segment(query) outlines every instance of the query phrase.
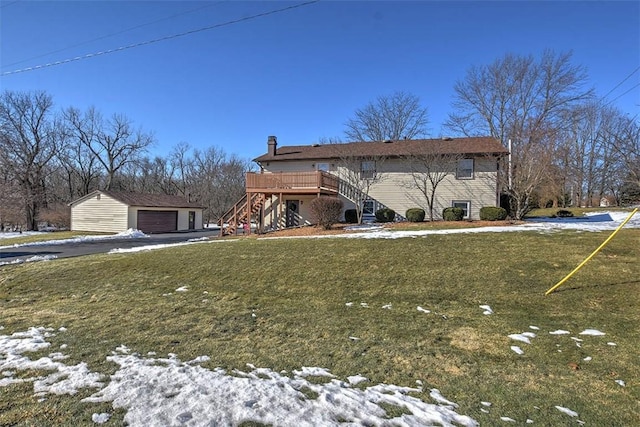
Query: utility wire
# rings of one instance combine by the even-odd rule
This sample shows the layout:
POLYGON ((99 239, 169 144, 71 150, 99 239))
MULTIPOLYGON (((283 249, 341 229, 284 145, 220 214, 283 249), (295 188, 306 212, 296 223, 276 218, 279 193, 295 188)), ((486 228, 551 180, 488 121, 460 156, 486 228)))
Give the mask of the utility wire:
MULTIPOLYGON (((620 86, 634 74, 640 70, 640 66, 633 71, 625 78, 613 88, 606 94, 602 97, 603 100, 616 89, 620 86)), ((627 93, 626 91, 625 94, 627 93)))
POLYGON ((623 96, 630 92, 637 87, 640 86, 640 83, 637 83, 628 90, 621 94, 615 98, 603 105, 606 106, 612 103, 623 96))
POLYGON ((37 70, 90 58, 130 49, 193 34, 205 31, 235 24, 279 13, 313 4, 321 0, 312 0, 306 2, 253 15, 205 27, 155 39, 103 51, 87 54, 85 55, 45 64, 1 73, 0 76, 4 76, 37 70))
POLYGON ((88 44, 111 37, 150 25, 154 24, 180 16, 195 12, 212 6, 221 3, 222 1, 212 3, 208 2, 203 6, 163 18, 150 22, 142 24, 96 38, 59 49, 29 58, 8 64, 3 64, 3 68, 7 68, 16 65, 53 54, 88 44))

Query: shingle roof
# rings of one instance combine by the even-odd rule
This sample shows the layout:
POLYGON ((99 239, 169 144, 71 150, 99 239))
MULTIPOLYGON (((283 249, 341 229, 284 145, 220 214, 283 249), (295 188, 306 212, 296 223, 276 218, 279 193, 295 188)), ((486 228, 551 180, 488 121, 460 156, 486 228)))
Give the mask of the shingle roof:
POLYGON ((199 203, 191 202, 180 196, 160 194, 133 193, 131 192, 118 192, 101 190, 100 192, 113 198, 129 206, 144 207, 155 207, 178 208, 203 208, 199 203))
POLYGON ((278 147, 275 155, 264 154, 253 160, 257 162, 292 160, 330 159, 343 157, 346 152, 351 156, 375 156, 396 157, 420 154, 427 152, 478 155, 488 154, 497 155, 505 155, 509 152, 496 138, 488 137, 466 137, 460 138, 422 139, 379 142, 356 142, 341 144, 286 146, 278 147))

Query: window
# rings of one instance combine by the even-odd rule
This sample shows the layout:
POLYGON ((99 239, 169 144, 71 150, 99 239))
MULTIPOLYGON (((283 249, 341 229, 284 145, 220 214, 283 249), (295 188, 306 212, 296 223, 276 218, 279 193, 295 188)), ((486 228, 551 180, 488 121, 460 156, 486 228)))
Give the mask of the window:
POLYGON ((316 170, 319 171, 326 171, 326 172, 330 171, 330 164, 328 163, 317 163, 316 166, 316 170))
POLYGON ((373 200, 365 200, 363 203, 363 215, 375 215, 375 201, 373 200))
POLYGON ((375 161, 361 161, 360 178, 363 179, 373 179, 375 175, 376 171, 376 166, 375 161))
POLYGON ((474 175, 474 159, 459 159, 456 174, 456 179, 473 179, 474 175))
POLYGON ((463 218, 465 219, 469 219, 470 217, 470 201, 453 201, 452 203, 452 207, 455 207, 463 209, 464 215, 463 213, 463 218))

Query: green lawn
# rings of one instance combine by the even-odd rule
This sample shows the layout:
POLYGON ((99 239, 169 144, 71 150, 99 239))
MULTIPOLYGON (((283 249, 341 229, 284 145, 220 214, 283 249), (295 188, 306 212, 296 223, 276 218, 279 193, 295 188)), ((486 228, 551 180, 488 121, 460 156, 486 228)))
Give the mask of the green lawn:
MULTIPOLYGON (((557 404, 579 412, 579 419, 593 426, 631 426, 640 424, 640 377, 638 353, 640 338, 640 229, 623 229, 616 238, 558 291, 546 297, 544 293, 595 249, 610 233, 560 232, 545 234, 527 232, 443 235, 391 240, 340 239, 241 240, 234 242, 206 243, 141 253, 92 256, 0 268, 0 334, 8 334, 34 326, 65 327, 68 331, 51 338, 52 349, 68 343, 66 364, 87 362, 92 372, 113 373, 118 367, 105 358, 122 343, 140 355, 152 351, 163 357, 173 352, 183 361, 207 354, 212 359, 202 366, 245 369, 247 363, 279 372, 314 366, 326 368, 341 379, 360 373, 372 382, 412 386, 422 380, 426 392, 415 395, 428 402, 431 387, 461 406, 456 410, 486 425, 502 424, 501 415, 520 420, 533 419, 536 425, 576 425, 576 420, 554 409, 557 404), (538 334, 527 344, 509 339, 507 335, 529 331, 538 334), (578 336, 579 332, 590 327, 607 333, 604 337, 578 336), (481 400, 493 403, 488 413, 482 412, 481 400), (483 304, 491 305, 494 315, 483 315, 483 304), (571 330, 571 335, 550 335, 557 329, 571 330), (525 352, 519 356, 509 347, 518 344, 525 352), (625 380, 625 388, 615 383, 617 379, 625 380), (185 285, 188 292, 174 292, 185 285), (418 305, 432 312, 417 311, 418 305)), ((79 403, 94 390, 74 396, 53 396, 41 403, 33 395, 32 383, 0 387, 0 425, 75 425, 95 412, 110 411, 110 404, 79 403)), ((123 413, 120 409, 106 425, 121 425, 123 413)))

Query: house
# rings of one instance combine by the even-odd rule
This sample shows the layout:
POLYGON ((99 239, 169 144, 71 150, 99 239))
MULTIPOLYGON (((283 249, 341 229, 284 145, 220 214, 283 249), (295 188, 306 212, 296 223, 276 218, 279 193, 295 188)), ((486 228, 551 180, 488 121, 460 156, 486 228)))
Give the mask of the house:
POLYGON ((184 197, 169 195, 132 193, 97 190, 70 203, 71 211, 71 230, 76 231, 108 232, 117 233, 132 229, 137 229, 146 233, 159 233, 185 230, 202 229, 203 225, 202 215, 203 209, 199 204, 190 202, 184 197))
POLYGON ((253 160, 260 166, 260 172, 246 174, 246 195, 220 220, 229 225, 228 231, 232 232, 243 223, 256 221, 260 230, 278 229, 311 223, 310 201, 321 195, 339 197, 344 201, 344 210, 354 208, 356 203, 362 203, 363 212, 370 217, 381 207, 392 208, 401 218, 408 208, 421 207, 427 211, 428 205, 424 195, 416 186, 414 177, 440 178, 433 202, 435 218, 441 218, 444 207, 462 207, 466 219, 479 219, 480 207, 499 205, 498 171, 500 158, 508 154, 507 150, 496 138, 482 137, 448 138, 330 144, 320 144, 278 147, 276 136, 269 136, 267 144, 267 152, 253 160), (365 193, 354 179, 371 184, 365 193), (431 164, 420 164, 419 159, 431 159, 431 164))

